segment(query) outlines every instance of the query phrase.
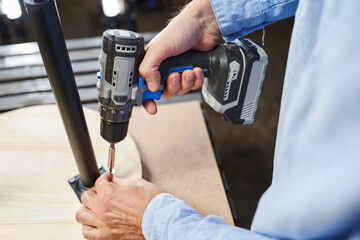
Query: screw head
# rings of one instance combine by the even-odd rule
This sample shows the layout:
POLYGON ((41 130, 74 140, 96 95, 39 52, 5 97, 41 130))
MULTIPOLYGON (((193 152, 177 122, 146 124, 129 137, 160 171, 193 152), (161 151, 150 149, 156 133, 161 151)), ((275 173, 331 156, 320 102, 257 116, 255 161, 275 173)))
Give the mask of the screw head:
POLYGON ((69 179, 69 183, 74 183, 75 181, 75 177, 73 177, 69 179))
POLYGON ((101 169, 102 168, 102 164, 100 163, 97 164, 98 169, 101 169))

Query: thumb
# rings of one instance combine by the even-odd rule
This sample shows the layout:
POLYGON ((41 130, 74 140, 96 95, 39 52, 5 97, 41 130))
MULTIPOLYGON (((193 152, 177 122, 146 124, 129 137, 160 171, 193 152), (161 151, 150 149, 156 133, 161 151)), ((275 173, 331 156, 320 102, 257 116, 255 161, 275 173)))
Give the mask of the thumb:
POLYGON ((101 175, 100 175, 96 181, 95 184, 95 189, 99 189, 104 187, 108 184, 109 184, 112 178, 111 174, 109 173, 105 173, 101 175))
POLYGON ((155 91, 159 89, 161 77, 160 73, 158 69, 162 61, 168 57, 169 57, 169 52, 164 45, 160 46, 158 43, 154 42, 150 42, 148 46, 148 48, 144 58, 141 64, 140 65, 139 70, 140 74, 144 77, 147 83, 148 87, 150 91, 155 91))
POLYGON ((112 181, 114 184, 124 185, 126 181, 122 179, 117 176, 114 175, 112 181))

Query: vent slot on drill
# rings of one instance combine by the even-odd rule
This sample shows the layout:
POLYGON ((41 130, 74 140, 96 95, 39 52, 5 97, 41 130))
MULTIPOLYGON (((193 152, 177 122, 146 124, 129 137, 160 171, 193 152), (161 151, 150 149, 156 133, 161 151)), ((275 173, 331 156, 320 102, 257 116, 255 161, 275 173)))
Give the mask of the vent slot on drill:
POLYGON ((117 77, 117 71, 114 70, 113 72, 112 85, 115 86, 116 85, 117 77))
POLYGON ((226 83, 224 95, 223 100, 227 101, 229 96, 230 86, 232 81, 236 80, 238 73, 235 69, 231 69, 229 72, 228 78, 226 83))
POLYGON ((247 119, 251 117, 252 117, 253 112, 253 108, 254 102, 250 102, 250 103, 244 105, 241 113, 241 119, 247 119))
POLYGON ((133 71, 132 73, 131 71, 130 76, 128 83, 129 81, 129 86, 128 84, 129 88, 131 87, 133 82, 132 83, 133 79, 132 75, 133 77, 133 71))
POLYGON ((115 46, 116 52, 129 53, 135 53, 137 49, 137 46, 133 46, 123 45, 116 44, 116 48, 115 46))
POLYGON ((127 96, 123 96, 115 95, 114 98, 115 101, 123 103, 127 102, 128 98, 127 100, 127 96))
POLYGON ((227 81, 225 87, 223 100, 225 101, 228 100, 229 96, 229 95, 231 84, 232 81, 236 81, 238 77, 239 68, 240 64, 235 61, 234 61, 230 63, 229 67, 229 71, 227 81))

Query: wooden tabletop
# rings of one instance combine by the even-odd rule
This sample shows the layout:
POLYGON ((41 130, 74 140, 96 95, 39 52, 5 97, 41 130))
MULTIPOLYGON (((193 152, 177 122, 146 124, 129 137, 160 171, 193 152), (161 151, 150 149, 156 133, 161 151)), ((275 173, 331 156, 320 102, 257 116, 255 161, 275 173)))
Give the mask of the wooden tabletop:
MULTIPOLYGON (((82 239, 81 226, 75 220, 75 212, 82 206, 68 183, 68 179, 78 174, 75 161, 70 146, 57 106, 53 105, 47 105, 27 107, 0 114, 0 224, 0 239, 9 240, 17 239, 36 240, 56 240, 60 239, 75 240, 82 239)), ((124 178, 134 178, 142 176, 140 155, 134 142, 128 135, 117 147, 117 151, 122 153, 116 155, 115 169, 118 176, 124 178)), ((99 132, 100 120, 98 112, 90 109, 84 109, 87 123, 97 161, 106 168, 109 144, 101 137, 99 132)))
MULTIPOLYGON (((61 124, 60 117, 54 118, 55 114, 50 114, 41 107, 16 110, 22 113, 11 122, 22 127, 21 121, 27 122, 29 132, 24 135, 24 131, 18 131, 17 138, 24 142, 5 145, 15 137, 4 137, 2 147, 2 179, 1 183, 3 191, 0 199, 4 208, 0 215, 0 238, 13 239, 48 239, 49 235, 53 239, 80 239, 80 226, 74 220, 74 215, 79 203, 67 182, 68 178, 76 174, 75 163, 73 159, 61 124), (35 124, 28 119, 45 118, 35 123, 43 122, 35 129, 35 124), (36 137, 30 133, 45 131, 49 133, 40 135, 36 137), (13 185, 18 187, 6 190, 7 187, 13 185), (63 233, 53 236, 54 231, 63 233), (27 175, 27 180, 20 179, 27 175), (57 128, 50 127, 56 123, 57 128), (61 138, 54 133, 62 134, 61 138), (59 187, 55 188, 55 181, 59 187), (51 129, 55 130, 50 135, 51 129), (47 134, 52 138, 46 138, 47 134), (25 145, 24 141, 30 142, 25 145)), ((156 184, 169 193, 185 201, 203 216, 214 215, 219 216, 229 224, 233 224, 233 220, 204 119, 201 107, 198 101, 185 102, 159 105, 157 114, 152 116, 139 107, 134 109, 130 124, 129 134, 136 144, 142 163, 142 174, 145 179, 156 184)), ((99 118, 95 112, 89 117, 90 110, 86 110, 94 146, 97 153, 98 161, 105 160, 107 144, 100 138, 98 130, 99 118)), ((131 165, 128 161, 135 161, 129 154, 134 152, 134 147, 124 149, 125 141, 118 143, 117 150, 117 155, 124 159, 115 163, 118 169, 123 170, 131 165)), ((9 126, 7 122, 2 124, 3 128, 2 133, 8 132, 9 126)), ((12 111, 1 116, 12 115, 12 111)))
POLYGON ((166 191, 185 201, 189 205, 199 212, 202 216, 215 215, 219 216, 229 224, 233 224, 233 220, 224 188, 208 133, 200 103, 197 101, 187 102, 159 105, 157 114, 153 116, 146 113, 144 109, 140 108, 134 108, 133 115, 130 121, 130 128, 129 132, 137 145, 142 161, 143 177, 147 180, 156 184, 161 187, 166 191))

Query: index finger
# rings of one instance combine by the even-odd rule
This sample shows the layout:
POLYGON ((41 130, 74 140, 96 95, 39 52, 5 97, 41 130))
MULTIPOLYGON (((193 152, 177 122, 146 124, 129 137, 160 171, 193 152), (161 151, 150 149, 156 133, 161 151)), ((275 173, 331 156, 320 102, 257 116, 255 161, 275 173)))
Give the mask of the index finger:
POLYGON ((157 113, 157 107, 155 101, 152 99, 147 99, 149 100, 145 100, 142 104, 145 109, 149 114, 153 115, 157 113))
POLYGON ((90 209, 93 209, 96 202, 96 194, 97 194, 95 189, 94 187, 90 189, 83 193, 81 197, 81 201, 83 205, 90 209))

